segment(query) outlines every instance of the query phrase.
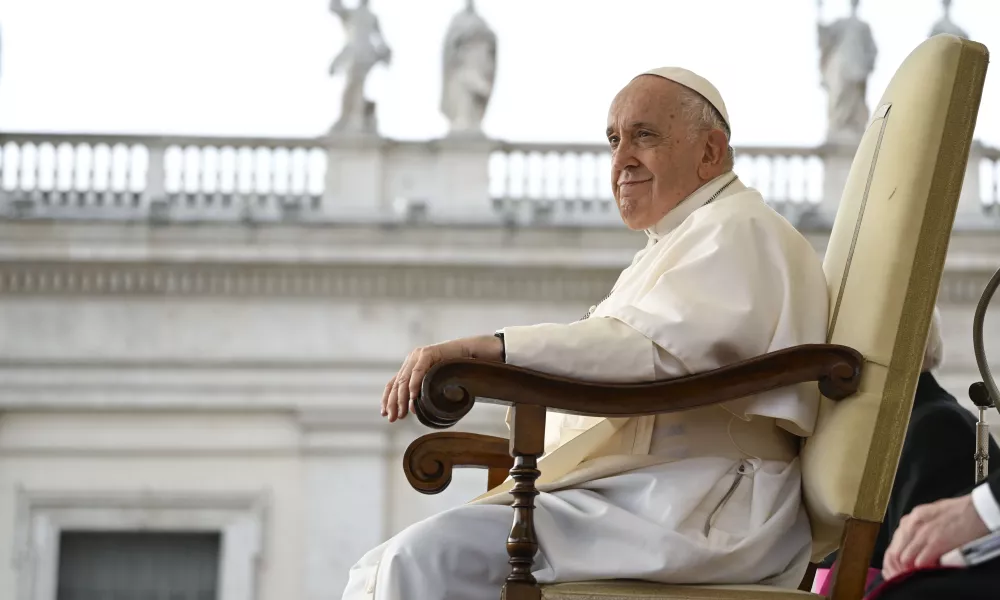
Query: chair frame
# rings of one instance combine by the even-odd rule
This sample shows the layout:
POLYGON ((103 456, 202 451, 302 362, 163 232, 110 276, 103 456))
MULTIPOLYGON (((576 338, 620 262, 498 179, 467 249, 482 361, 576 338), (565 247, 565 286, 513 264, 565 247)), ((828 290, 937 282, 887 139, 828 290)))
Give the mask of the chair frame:
MULTIPOLYGON (((535 483, 540 474, 536 460, 543 453, 546 410, 597 417, 631 417, 675 412, 713 405, 805 382, 817 382, 823 395, 833 400, 845 399, 857 391, 864 361, 860 353, 844 345, 813 344, 791 347, 700 374, 675 379, 636 384, 587 383, 503 364, 469 359, 448 360, 435 365, 424 378, 421 395, 414 403, 416 417, 426 426, 439 429, 449 428, 466 415, 477 401, 511 406, 510 438, 455 432, 430 433, 411 442, 404 455, 403 468, 413 489, 426 494, 441 493, 450 483, 454 467, 487 468, 489 489, 503 482, 508 472, 513 481, 513 525, 506 543, 510 568, 501 596, 506 600, 541 600, 541 589, 530 571, 538 545, 533 522, 535 483)), ((832 598, 840 600, 859 598, 863 593, 867 571, 880 523, 848 520, 843 534, 842 555, 835 570, 832 598)))

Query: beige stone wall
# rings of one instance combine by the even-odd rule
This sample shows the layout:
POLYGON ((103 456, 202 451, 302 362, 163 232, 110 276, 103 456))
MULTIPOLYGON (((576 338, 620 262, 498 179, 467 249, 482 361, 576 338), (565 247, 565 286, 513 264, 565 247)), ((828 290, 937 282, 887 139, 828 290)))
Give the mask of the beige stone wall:
MULTIPOLYGON (((479 493, 485 486, 484 471, 462 472, 441 496, 422 496, 408 488, 400 467, 403 449, 416 436, 427 432, 412 419, 390 427, 376 415, 382 387, 411 347, 515 324, 572 321, 602 297, 643 238, 617 229, 412 227, 407 229, 276 227, 253 231, 235 226, 136 228, 103 224, 37 224, 0 222, 0 539, 14 541, 0 545, 0 598, 35 600, 52 584, 53 531, 79 525, 174 528, 197 524, 227 532, 223 562, 235 599, 324 600, 337 597, 352 563, 365 551, 407 525, 479 493)), ((957 232, 953 240, 941 296, 947 352, 940 379, 961 398, 976 374, 971 352, 971 312, 1000 255, 998 235, 957 232)), ((477 406, 460 428, 503 435, 502 408, 477 406)), ((1000 317, 991 316, 987 339, 1000 339, 1000 317)), ((821 232, 811 237, 819 253, 826 242, 821 232)))

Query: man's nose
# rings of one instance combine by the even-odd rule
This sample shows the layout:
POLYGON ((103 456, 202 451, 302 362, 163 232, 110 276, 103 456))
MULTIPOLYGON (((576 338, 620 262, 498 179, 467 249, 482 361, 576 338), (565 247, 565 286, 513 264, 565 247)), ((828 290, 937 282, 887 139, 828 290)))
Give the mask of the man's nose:
POLYGON ((617 173, 627 168, 633 168, 639 166, 631 146, 628 142, 623 140, 612 152, 612 167, 614 172, 617 173))

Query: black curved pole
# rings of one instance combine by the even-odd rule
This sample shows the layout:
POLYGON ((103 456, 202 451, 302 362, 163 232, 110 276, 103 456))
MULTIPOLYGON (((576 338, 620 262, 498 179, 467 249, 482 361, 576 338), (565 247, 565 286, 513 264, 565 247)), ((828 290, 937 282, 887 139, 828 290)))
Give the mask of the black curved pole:
MULTIPOLYGON (((980 300, 974 315, 973 326, 973 335, 974 355, 982 378, 982 382, 988 393, 990 403, 1000 412, 1000 392, 992 375, 985 353, 983 337, 984 333, 984 327, 985 313, 996 290, 1000 285, 1000 269, 998 269, 989 282, 980 300)), ((977 401, 974 396, 973 401, 977 401)))
POLYGON ((984 413, 991 405, 1000 412, 1000 396, 986 358, 983 337, 985 313, 996 290, 1000 283, 1000 269, 998 269, 987 285, 976 309, 973 321, 973 337, 974 355, 983 381, 973 383, 969 389, 969 397, 979 410, 979 418, 976 429, 975 480, 977 486, 987 478, 989 471, 989 427, 984 413))

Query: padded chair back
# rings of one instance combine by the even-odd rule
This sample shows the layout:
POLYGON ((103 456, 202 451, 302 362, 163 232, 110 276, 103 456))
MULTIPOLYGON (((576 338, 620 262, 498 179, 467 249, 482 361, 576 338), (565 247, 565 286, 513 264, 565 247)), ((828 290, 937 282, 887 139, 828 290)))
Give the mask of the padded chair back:
POLYGON ((849 518, 878 523, 884 517, 911 409, 976 122, 988 60, 986 47, 951 35, 938 35, 920 44, 902 63, 876 107, 851 165, 824 261, 830 296, 829 342, 849 346, 861 352, 866 361, 858 394, 837 403, 823 398, 815 435, 808 439, 802 453, 805 501, 813 526, 813 557, 818 560, 837 548, 844 521, 849 518))

